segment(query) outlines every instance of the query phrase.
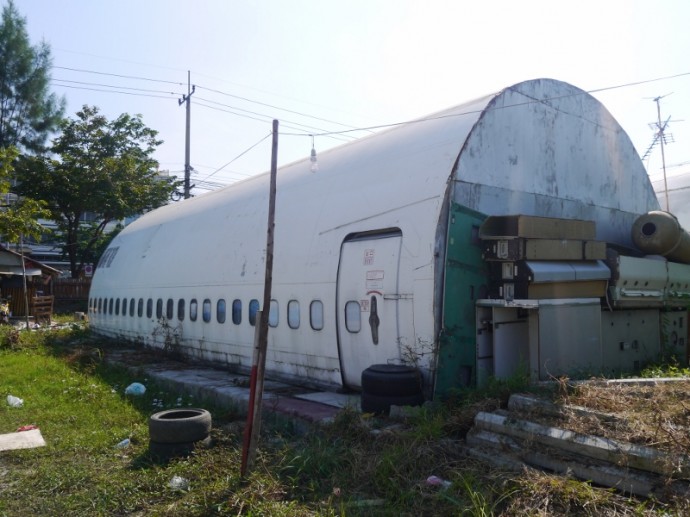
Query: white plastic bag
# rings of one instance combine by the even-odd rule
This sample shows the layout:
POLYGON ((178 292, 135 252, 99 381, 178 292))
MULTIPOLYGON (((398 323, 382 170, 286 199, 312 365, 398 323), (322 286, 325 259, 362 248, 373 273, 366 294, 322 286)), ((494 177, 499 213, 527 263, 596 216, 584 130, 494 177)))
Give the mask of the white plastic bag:
POLYGON ((21 408, 22 407, 24 402, 23 399, 16 397, 12 395, 8 395, 7 398, 7 402, 9 406, 17 408, 21 408))
POLYGON ((184 491, 189 489, 189 481, 182 477, 175 475, 170 481, 168 485, 171 489, 176 490, 180 490, 184 491))

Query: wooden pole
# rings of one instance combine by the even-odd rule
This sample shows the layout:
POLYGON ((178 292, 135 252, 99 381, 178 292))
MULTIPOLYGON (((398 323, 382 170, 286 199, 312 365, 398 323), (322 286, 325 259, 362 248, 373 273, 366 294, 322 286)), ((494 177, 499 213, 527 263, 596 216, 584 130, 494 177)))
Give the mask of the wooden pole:
POLYGON ((257 313, 257 328, 255 332, 255 347, 250 382, 250 396, 247 420, 244 432, 241 472, 241 478, 245 476, 252 465, 260 431, 262 398, 266 356, 267 348, 268 324, 270 308, 272 281, 273 255, 277 166, 278 134, 278 120, 273 120, 273 131, 268 215, 264 293, 262 310, 257 313))
POLYGON ((22 277, 24 297, 25 317, 26 330, 29 331, 30 329, 29 302, 28 301, 28 288, 26 278, 26 271, 24 255, 23 248, 23 234, 20 234, 20 255, 22 266, 22 277))

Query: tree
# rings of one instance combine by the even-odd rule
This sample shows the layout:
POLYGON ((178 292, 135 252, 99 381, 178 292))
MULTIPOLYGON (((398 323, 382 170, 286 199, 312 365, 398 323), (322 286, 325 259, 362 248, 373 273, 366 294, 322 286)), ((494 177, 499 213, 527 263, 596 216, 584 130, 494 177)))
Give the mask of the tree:
POLYGON ((151 156, 161 141, 156 139, 157 132, 144 125, 140 115, 123 114, 110 122, 94 107, 84 106, 75 119, 63 121, 60 127, 63 132, 54 141, 50 150, 54 157, 22 157, 17 166, 18 192, 30 198, 45 201, 64 241, 63 252, 68 257, 72 278, 78 278, 85 263, 92 261, 94 251, 101 245, 104 232, 109 223, 131 217, 165 204, 181 182, 158 174, 157 163, 151 156), (83 222, 85 214, 93 214, 97 223, 89 225, 83 222))
POLYGON ((18 243, 22 237, 29 237, 38 238, 45 230, 38 222, 39 218, 48 217, 48 212, 44 207, 44 203, 30 199, 20 198, 10 192, 10 181, 13 176, 13 164, 18 154, 18 150, 12 146, 8 148, 0 148, 0 196, 2 196, 2 203, 0 203, 0 233, 7 242, 18 243))
POLYGON ((49 93, 50 69, 52 65, 49 44, 42 42, 36 46, 31 46, 26 29, 26 19, 19 14, 12 0, 2 10, 0 25, 0 149, 12 146, 31 152, 38 152, 43 148, 48 136, 58 125, 64 114, 65 99, 49 93))

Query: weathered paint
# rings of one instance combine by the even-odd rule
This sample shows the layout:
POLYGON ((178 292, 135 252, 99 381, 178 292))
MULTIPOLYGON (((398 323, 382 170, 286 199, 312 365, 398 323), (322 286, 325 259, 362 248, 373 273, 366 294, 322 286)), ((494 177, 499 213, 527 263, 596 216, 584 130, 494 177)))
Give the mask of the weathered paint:
POLYGON ((448 234, 444 284, 443 319, 443 330, 439 338, 436 372, 435 394, 442 396, 450 395, 454 389, 471 386, 476 380, 476 342, 475 301, 486 296, 488 277, 488 270, 482 258, 480 242, 478 236, 479 227, 485 216, 456 204, 452 204, 448 225, 448 234))
MULTIPOLYGON (((448 214, 459 213, 450 203, 470 209, 466 214, 504 215, 517 213, 594 220, 597 224, 597 239, 630 246, 630 225, 636 216, 659 207, 643 167, 627 135, 599 102, 574 86, 551 80, 527 81, 491 95, 319 154, 319 173, 312 174, 308 158, 281 168, 278 174, 273 281, 273 295, 281 309, 280 324, 269 331, 267 370, 270 375, 324 385, 343 385, 337 322, 340 309, 336 302, 340 249, 350 236, 394 230, 402 233, 397 293, 382 293, 382 299, 403 293, 410 317, 400 318, 397 360, 417 363, 431 385, 438 366, 442 390, 466 381, 456 368, 470 364, 469 333, 462 322, 453 322, 445 303, 467 313, 469 306, 463 298, 469 287, 462 266, 457 268, 447 238, 456 238, 456 230, 448 231, 448 214), (307 322, 310 301, 323 301, 325 322, 323 330, 313 331, 307 322), (285 324, 286 307, 290 300, 300 301, 303 323, 296 329, 285 324), (461 345, 438 346, 450 328, 452 334, 463 325, 461 345), (445 268, 447 249, 453 267, 445 268), (444 290, 457 273, 452 290, 444 290)), ((114 239, 92 282, 90 318, 96 332, 164 347, 171 344, 196 357, 242 368, 250 366, 254 328, 246 323, 248 300, 262 298, 264 241, 268 196, 268 175, 261 175, 209 194, 155 210, 130 225, 114 239), (149 317, 94 310, 93 300, 131 299, 185 301, 187 314, 191 299, 210 301, 214 318, 209 322, 149 317), (242 324, 215 322, 216 302, 242 300, 242 324)), ((475 258, 461 254, 459 262, 476 268, 475 258)))

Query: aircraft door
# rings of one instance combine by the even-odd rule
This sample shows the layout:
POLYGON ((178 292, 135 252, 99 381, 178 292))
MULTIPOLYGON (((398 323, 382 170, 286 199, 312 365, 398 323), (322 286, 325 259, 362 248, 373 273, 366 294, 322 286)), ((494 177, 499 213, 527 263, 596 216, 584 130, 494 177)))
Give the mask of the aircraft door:
POLYGON ((369 366, 399 360, 399 266, 402 235, 400 230, 376 235, 368 235, 347 240, 342 245, 338 272, 337 299, 338 342, 343 381, 349 388, 361 388, 361 372, 369 366))

